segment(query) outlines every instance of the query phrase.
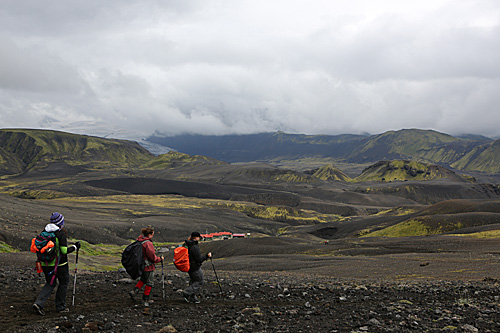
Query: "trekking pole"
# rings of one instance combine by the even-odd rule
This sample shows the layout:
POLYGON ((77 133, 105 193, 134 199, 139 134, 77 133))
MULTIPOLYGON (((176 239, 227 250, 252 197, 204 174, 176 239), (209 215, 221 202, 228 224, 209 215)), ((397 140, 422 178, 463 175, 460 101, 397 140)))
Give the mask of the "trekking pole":
POLYGON ((76 305, 75 304, 75 298, 76 288, 77 270, 78 259, 79 253, 79 249, 77 249, 76 256, 75 268, 74 285, 72 299, 72 306, 76 305))
POLYGON ((165 285, 164 272, 164 268, 163 259, 161 260, 162 268, 162 292, 163 300, 165 300, 165 285))
POLYGON ((218 283, 221 295, 223 294, 223 293, 220 282, 219 281, 215 268, 213 262, 212 257, 210 257, 211 265, 212 263, 213 270, 215 274, 217 282, 218 283))

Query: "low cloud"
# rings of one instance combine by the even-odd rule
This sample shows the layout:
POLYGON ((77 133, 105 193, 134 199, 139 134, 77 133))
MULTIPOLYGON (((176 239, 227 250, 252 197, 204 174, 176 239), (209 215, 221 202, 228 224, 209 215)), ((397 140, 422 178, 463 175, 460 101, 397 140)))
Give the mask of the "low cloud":
POLYGON ((281 130, 294 133, 329 134, 370 132, 374 133, 403 128, 427 128, 454 134, 471 133, 498 136, 500 76, 500 4, 494 0, 423 1, 416 3, 359 0, 343 4, 317 0, 309 1, 258 3, 250 1, 195 1, 187 3, 174 1, 153 1, 146 7, 141 1, 110 1, 105 5, 92 1, 75 4, 62 1, 5 1, 0 11, 0 105, 0 120, 4 127, 31 127, 50 126, 46 119, 56 119, 59 124, 81 121, 97 121, 147 134, 158 132, 173 134, 189 132, 207 134, 250 133, 281 130))

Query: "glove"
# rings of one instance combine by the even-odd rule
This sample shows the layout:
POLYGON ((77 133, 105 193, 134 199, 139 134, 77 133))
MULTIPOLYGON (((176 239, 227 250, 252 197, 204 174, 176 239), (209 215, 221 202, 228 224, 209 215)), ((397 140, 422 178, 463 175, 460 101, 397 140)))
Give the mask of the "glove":
POLYGON ((76 249, 80 249, 81 245, 81 244, 78 240, 77 243, 76 241, 74 245, 76 246, 76 249))

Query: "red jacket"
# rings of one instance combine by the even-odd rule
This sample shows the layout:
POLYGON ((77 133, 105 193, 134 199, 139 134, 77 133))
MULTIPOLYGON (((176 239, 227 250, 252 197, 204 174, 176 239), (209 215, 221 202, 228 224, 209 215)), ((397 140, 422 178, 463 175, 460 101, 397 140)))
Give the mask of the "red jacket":
POLYGON ((156 255, 154 247, 152 242, 150 238, 145 237, 141 234, 136 240, 141 242, 146 241, 142 244, 143 248, 143 251, 144 259, 148 260, 151 264, 145 266, 144 271, 154 271, 155 269, 155 265, 153 264, 161 262, 161 258, 157 256, 156 255))

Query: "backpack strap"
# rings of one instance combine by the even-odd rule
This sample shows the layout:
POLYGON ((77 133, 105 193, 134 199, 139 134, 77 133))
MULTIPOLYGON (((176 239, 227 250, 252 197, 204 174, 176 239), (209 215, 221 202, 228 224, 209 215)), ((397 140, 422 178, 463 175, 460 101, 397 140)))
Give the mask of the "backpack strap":
MULTIPOLYGON (((61 255, 61 253, 59 245, 59 240, 56 236, 55 238, 56 242, 55 246, 56 248, 57 256, 55 260, 55 266, 53 271, 48 274, 53 274, 50 285, 53 285, 57 272, 59 261, 59 259, 61 255)), ((48 263, 45 264, 48 266, 48 263)))
MULTIPOLYGON (((153 264, 154 264, 154 263, 148 260, 146 256, 144 256, 145 264, 145 266, 149 266, 153 264)), ((147 242, 149 241, 153 242, 149 239, 148 240, 142 241, 141 244, 142 245, 147 242)))
POLYGON ((56 258, 54 270, 47 275, 53 274, 51 281, 51 283, 49 284, 53 285, 57 272, 59 260, 60 254, 58 254, 58 256, 56 258))

